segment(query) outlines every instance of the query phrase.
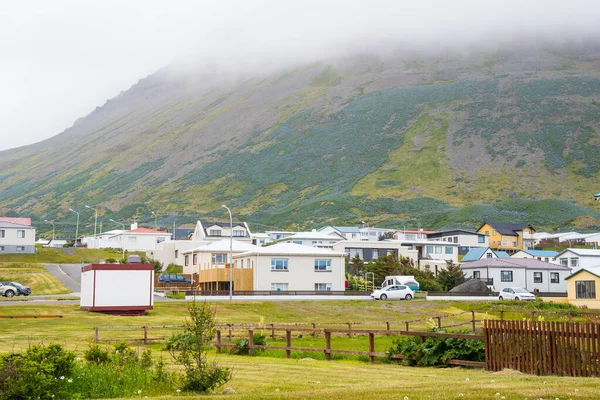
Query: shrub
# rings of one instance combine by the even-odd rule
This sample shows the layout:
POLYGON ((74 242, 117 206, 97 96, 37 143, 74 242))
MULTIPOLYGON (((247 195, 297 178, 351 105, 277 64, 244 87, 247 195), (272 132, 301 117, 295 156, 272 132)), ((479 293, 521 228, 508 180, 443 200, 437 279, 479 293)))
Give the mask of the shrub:
POLYGON ((93 345, 84 353, 84 357, 86 361, 97 364, 108 363, 110 360, 109 352, 103 349, 97 345, 93 345))
MULTIPOLYGON (((165 271, 167 273, 183 273, 183 266, 176 264, 172 263, 168 265, 165 271)), ((162 266, 161 267, 162 269, 162 266)))
MULTIPOLYGON (((236 341, 235 346, 231 348, 231 354, 244 355, 249 355, 250 350, 248 346, 249 346, 249 341, 247 338, 243 338, 236 341)), ((253 341, 254 345, 259 345, 263 346, 266 345, 266 340, 265 336, 259 333, 253 333, 253 341)), ((256 349, 255 352, 261 351, 260 349, 256 349)))

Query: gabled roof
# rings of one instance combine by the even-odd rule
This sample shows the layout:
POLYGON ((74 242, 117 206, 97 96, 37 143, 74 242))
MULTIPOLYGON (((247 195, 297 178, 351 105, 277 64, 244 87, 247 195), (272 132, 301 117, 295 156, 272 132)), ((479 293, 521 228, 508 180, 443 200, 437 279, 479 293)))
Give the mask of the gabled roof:
POLYGON ((296 255, 317 256, 344 256, 347 254, 343 252, 338 252, 328 249, 290 243, 279 243, 275 245, 264 247, 258 247, 258 249, 239 254, 237 256, 258 255, 271 255, 292 256, 296 255))
POLYGON ((596 267, 591 267, 578 269, 578 270, 565 278, 565 280, 569 279, 584 271, 589 273, 599 278, 600 278, 600 266, 594 266, 596 267))
POLYGON ((461 262, 470 262, 480 260, 482 257, 487 251, 488 250, 493 251, 488 247, 479 247, 475 248, 471 248, 463 258, 462 258, 461 262))
POLYGON ((4 228, 27 229, 35 229, 34 227, 30 225, 26 225, 9 222, 6 222, 0 221, 0 227, 4 228))
POLYGON ((26 225, 31 226, 31 218, 25 217, 0 217, 0 222, 7 222, 22 225, 26 225))
POLYGON ((318 240, 335 241, 339 241, 346 239, 337 233, 330 234, 326 234, 318 232, 298 232, 293 235, 284 237, 276 241, 297 240, 318 240))
MULTIPOLYGON (((230 223, 228 222, 204 222, 202 224, 205 230, 210 227, 215 225, 226 229, 230 228, 230 223)), ((243 223, 233 222, 233 227, 243 227, 245 230, 245 226, 243 223)))
POLYGON ((173 233, 175 234, 172 236, 173 240, 184 240, 189 239, 192 234, 194 233, 194 229, 186 228, 176 228, 173 232, 173 228, 169 228, 166 232, 173 233))
POLYGON ((499 233, 503 235, 517 236, 517 231, 521 231, 527 227, 528 227, 535 231, 535 229, 529 224, 519 223, 515 224, 509 223, 487 222, 482 224, 478 230, 479 231, 486 223, 499 233))
POLYGON ((521 250, 521 251, 534 257, 555 257, 558 253, 557 251, 545 250, 530 250, 524 249, 526 250, 521 250))
POLYGON ((123 234, 141 234, 162 235, 172 235, 169 233, 164 231, 160 231, 152 229, 144 228, 135 228, 137 229, 133 229, 126 231, 121 231, 121 232, 114 235, 115 236, 117 236, 123 234))
POLYGON ((350 226, 351 227, 345 226, 334 226, 332 227, 342 233, 360 233, 360 231, 358 227, 354 227, 350 226))
POLYGON ((510 258, 510 256, 507 252, 503 251, 494 251, 498 258, 510 258))
MULTIPOLYGON (((189 250, 184 251, 182 254, 187 254, 195 252, 230 252, 230 239, 224 239, 222 240, 211 243, 189 250)), ((231 243, 232 252, 240 253, 260 249, 261 247, 250 244, 246 242, 242 242, 237 240, 232 240, 231 243)))
POLYGON ((557 258, 563 254, 567 252, 571 252, 575 254, 580 256, 595 257, 600 257, 600 250, 588 249, 571 248, 567 248, 555 256, 557 258))
POLYGON ((549 263, 532 258, 486 258, 479 260, 460 265, 462 269, 482 268, 510 268, 538 270, 542 269, 547 270, 561 270, 568 271, 572 270, 568 267, 549 263))
POLYGON ((449 235, 467 234, 468 235, 477 235, 475 236, 481 235, 480 233, 473 231, 461 229, 457 229, 453 230, 449 230, 436 232, 428 233, 428 236, 435 237, 439 237, 449 235))

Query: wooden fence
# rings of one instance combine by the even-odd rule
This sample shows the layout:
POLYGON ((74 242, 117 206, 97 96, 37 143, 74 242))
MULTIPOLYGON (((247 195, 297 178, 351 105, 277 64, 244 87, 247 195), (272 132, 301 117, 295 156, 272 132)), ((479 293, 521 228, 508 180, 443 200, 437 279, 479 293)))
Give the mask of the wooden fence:
POLYGON ((557 322, 511 321, 485 320, 484 326, 486 349, 486 369, 494 371, 510 368, 529 374, 544 375, 581 376, 600 376, 599 344, 600 338, 600 324, 590 323, 557 322))
MULTIPOLYGON (((303 347, 296 347, 292 346, 292 333, 304 332, 308 334, 314 334, 315 330, 311 329, 295 328, 277 328, 285 332, 286 346, 254 345, 254 330, 250 329, 247 332, 248 348, 251 355, 253 349, 285 350, 286 354, 286 358, 291 358, 291 351, 296 351, 324 353, 326 360, 331 360, 331 354, 338 354, 361 355, 368 356, 370 362, 374 362, 376 357, 388 357, 387 352, 375 352, 375 335, 414 336, 419 337, 422 343, 428 337, 461 338, 461 339, 482 340, 485 338, 480 335, 464 334, 454 334, 434 332, 411 332, 395 330, 355 330, 353 334, 368 335, 368 350, 363 351, 359 350, 353 350, 333 349, 331 343, 332 334, 348 334, 347 329, 317 329, 324 334, 325 340, 325 348, 303 347)), ((447 364, 452 365, 475 367, 485 367, 485 362, 450 359, 452 360, 447 360, 447 364)), ((223 343, 221 331, 217 329, 215 346, 219 354, 223 348, 231 348, 237 345, 233 343, 223 343)), ((396 354, 389 357, 394 358, 401 359, 405 357, 400 354, 396 354)))

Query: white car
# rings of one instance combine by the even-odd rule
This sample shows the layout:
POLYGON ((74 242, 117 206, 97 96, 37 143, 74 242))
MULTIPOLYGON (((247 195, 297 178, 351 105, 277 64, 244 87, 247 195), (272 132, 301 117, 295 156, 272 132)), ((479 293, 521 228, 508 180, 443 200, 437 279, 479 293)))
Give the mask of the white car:
POLYGON ((399 299, 412 300, 414 297, 414 292, 408 286, 402 285, 395 285, 391 286, 387 286, 372 292, 371 297, 377 300, 395 299, 399 299))
POLYGON ((503 289, 499 294, 499 300, 528 300, 530 301, 535 300, 535 296, 531 293, 525 289, 520 287, 508 287, 503 289))

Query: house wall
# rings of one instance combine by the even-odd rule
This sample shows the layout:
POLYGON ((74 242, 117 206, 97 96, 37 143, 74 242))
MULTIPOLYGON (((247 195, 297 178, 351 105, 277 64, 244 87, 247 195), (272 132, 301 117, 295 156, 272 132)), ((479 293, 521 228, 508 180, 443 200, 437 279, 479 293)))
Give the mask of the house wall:
POLYGON ((464 234, 443 235, 443 236, 439 238, 436 237, 427 239, 432 240, 449 242, 456 243, 460 246, 465 247, 489 247, 489 238, 483 234, 483 242, 479 242, 478 235, 471 235, 462 233, 464 234), (457 241, 454 240, 455 237, 457 241))
POLYGON ((154 234, 130 234, 124 233, 113 238, 113 240, 117 239, 116 240, 123 249, 130 251, 142 251, 155 250, 158 248, 158 244, 170 240, 171 235, 169 234, 162 235, 154 234), (163 242, 159 242, 160 239, 163 242))
POLYGON ((345 257, 336 255, 335 256, 293 255, 286 256, 272 255, 252 255, 243 259, 249 259, 254 261, 253 276, 253 284, 254 290, 271 290, 271 283, 287 283, 290 291, 294 290, 315 291, 315 283, 331 283, 331 291, 340 291, 345 290, 345 257), (284 258, 288 259, 288 271, 271 271, 271 258, 284 258), (331 271, 314 271, 314 259, 331 259, 331 271))
POLYGON ((36 232, 35 228, 27 227, 0 227, 0 230, 4 230, 4 237, 0 237, 0 254, 11 254, 15 253, 20 254, 35 254, 35 236, 36 232), (25 238, 19 238, 17 231, 23 229, 25 238), (17 250, 18 247, 22 247, 24 250, 17 250))
MULTIPOLYGON (((201 251, 195 252, 184 255, 184 260, 182 265, 184 266, 183 272, 192 274, 193 273, 198 273, 203 270, 222 269, 226 269, 226 264, 230 263, 230 250, 224 250, 222 251, 201 251), (212 263, 212 257, 213 253, 217 253, 226 254, 226 263, 212 263), (186 266, 185 257, 187 255, 188 257, 188 262, 186 266), (196 255, 196 263, 194 263, 194 255, 196 255)), ((242 252, 243 251, 232 251, 234 256, 242 252)))
POLYGON ((473 277, 473 271, 480 271, 480 279, 486 279, 493 278, 494 291, 500 291, 506 287, 522 287, 532 292, 536 290, 543 292, 559 292, 563 293, 567 291, 567 282, 565 278, 570 275, 571 271, 556 270, 513 268, 508 267, 490 268, 483 267, 479 268, 463 268, 462 268, 467 278, 473 277), (502 282, 501 277, 501 271, 513 271, 513 282, 502 282), (542 272, 542 283, 534 283, 534 272, 542 272), (550 273, 559 273, 559 283, 551 283, 551 279, 550 273))
POLYGON ((82 291, 80 301, 81 307, 117 307, 140 306, 153 306, 154 271, 146 269, 142 270, 121 269, 111 270, 100 269, 96 270, 91 270, 82 272, 82 291))
MULTIPOLYGON (((184 258, 183 252, 210 243, 206 241, 203 242, 187 240, 181 240, 179 241, 167 241, 158 244, 156 249, 147 251, 146 254, 149 258, 162 262, 165 268, 172 263, 179 265, 184 265, 184 258)), ((193 272, 186 272, 185 265, 184 267, 184 273, 191 273, 193 272)))
POLYGON ((600 256, 593 256, 585 255, 581 256, 576 254, 569 250, 568 250, 556 258, 556 263, 562 266, 561 261, 564 259, 568 260, 568 266, 572 268, 584 268, 595 267, 600 265, 600 256), (577 264, 574 264, 573 260, 576 260, 577 264))
MULTIPOLYGON (((193 275, 194 281, 199 290, 217 290, 216 282, 226 282, 228 286, 230 276, 230 272, 229 268, 214 268, 216 269, 201 270, 196 274, 193 275)), ((242 268, 234 268, 232 272, 233 290, 236 291, 249 291, 254 290, 253 281, 253 270, 250 268, 240 269, 242 268)))
POLYGON ((490 225, 485 223, 478 232, 488 235, 489 245, 492 249, 514 251, 527 248, 526 243, 533 245, 533 240, 532 236, 534 232, 530 227, 526 227, 523 232, 514 235, 503 235, 498 232, 490 225), (525 233, 525 237, 530 239, 524 240, 523 233, 525 233))
POLYGON ((327 226, 319 231, 319 233, 324 234, 330 235, 335 233, 343 235, 346 239, 347 240, 360 240, 360 232, 349 232, 345 233, 337 231, 337 230, 330 226, 327 226))
POLYGON ((285 243, 283 242, 299 244, 307 246, 320 247, 327 248, 331 248, 334 244, 344 240, 340 237, 333 237, 333 235, 331 240, 315 239, 308 238, 306 239, 299 239, 287 238, 279 242, 285 243))
POLYGON ((578 306, 584 306, 595 309, 600 309, 600 278, 586 271, 582 271, 577 274, 571 277, 567 282, 567 287, 568 299, 569 303, 578 306), (596 299, 576 299, 576 281, 594 281, 596 290, 596 299))
POLYGON ((527 253, 523 251, 518 251, 518 252, 512 255, 511 254, 511 258, 533 258, 546 262, 556 264, 558 265, 558 262, 555 257, 534 257, 527 253))

